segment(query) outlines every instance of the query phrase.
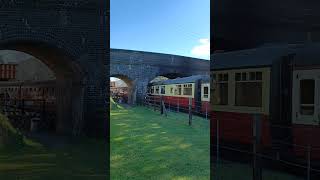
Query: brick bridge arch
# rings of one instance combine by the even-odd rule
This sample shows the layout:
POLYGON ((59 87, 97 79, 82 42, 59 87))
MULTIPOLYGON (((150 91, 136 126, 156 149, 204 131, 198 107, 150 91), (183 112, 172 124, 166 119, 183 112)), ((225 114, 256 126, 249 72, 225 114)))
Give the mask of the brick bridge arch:
POLYGON ((133 95, 133 104, 142 102, 146 94, 147 90, 147 86, 149 82, 158 76, 164 76, 170 78, 182 77, 201 74, 202 75, 209 75, 210 61, 194 58, 173 55, 156 53, 139 51, 128 50, 118 49, 111 49, 110 64, 110 77, 114 77, 114 75, 120 75, 129 79, 130 79, 132 83, 133 95))
POLYGON ((74 123, 82 119, 82 124, 77 128, 79 133, 84 133, 90 136, 106 136, 108 127, 107 113, 107 93, 105 84, 109 81, 105 75, 108 67, 109 57, 107 53, 110 45, 106 44, 109 32, 108 5, 106 1, 92 0, 81 1, 77 0, 40 2, 36 1, 14 1, 4 0, 0 6, 0 50, 14 50, 23 52, 31 55, 37 58, 46 64, 54 71, 57 78, 58 106, 58 114, 57 133, 71 134, 78 124, 74 123))
POLYGON ((135 97, 136 92, 135 85, 134 87, 135 82, 129 77, 125 75, 121 74, 111 74, 110 77, 114 77, 119 79, 125 82, 128 87, 128 104, 134 104, 134 103, 136 100, 136 95, 135 97))

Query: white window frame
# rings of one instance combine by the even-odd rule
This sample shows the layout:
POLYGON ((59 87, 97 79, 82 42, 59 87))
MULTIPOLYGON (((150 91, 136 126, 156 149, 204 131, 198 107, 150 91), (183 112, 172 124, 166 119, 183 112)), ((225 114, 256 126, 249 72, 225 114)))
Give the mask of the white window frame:
POLYGON ((293 124, 316 125, 319 125, 320 119, 320 91, 319 93, 320 87, 320 70, 296 70, 294 71, 293 72, 293 79, 292 100, 292 118, 293 124), (314 114, 312 115, 302 115, 300 112, 300 81, 306 79, 314 79, 315 81, 314 110, 314 114))
MULTIPOLYGON (((215 111, 235 112, 244 113, 259 113, 267 115, 269 114, 270 89, 270 67, 264 67, 260 68, 255 68, 239 69, 225 70, 221 70, 212 72, 210 72, 215 74, 224 73, 228 73, 228 104, 226 105, 212 105, 212 109, 215 111), (236 106, 235 103, 235 74, 241 72, 262 72, 262 107, 256 107, 236 106)), ((212 87, 212 89, 216 88, 217 87, 212 87)), ((215 86, 215 84, 214 84, 210 86, 215 86)))
POLYGON ((201 93, 202 91, 201 96, 201 100, 204 101, 210 101, 210 83, 204 83, 202 84, 201 85, 201 93), (208 88, 208 92, 207 97, 203 96, 205 95, 204 92, 204 88, 207 87, 208 88))

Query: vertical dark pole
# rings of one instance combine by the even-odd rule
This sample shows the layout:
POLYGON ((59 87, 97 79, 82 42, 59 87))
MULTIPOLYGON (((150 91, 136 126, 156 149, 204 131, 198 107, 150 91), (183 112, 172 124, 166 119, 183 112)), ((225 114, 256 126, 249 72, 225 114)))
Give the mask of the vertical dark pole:
POLYGON ((163 96, 160 96, 160 113, 162 116, 163 112, 163 96))
POLYGON ((207 102, 205 106, 207 107, 205 107, 206 111, 206 115, 205 113, 206 117, 206 120, 208 120, 208 104, 207 102))
POLYGON ((154 111, 156 111, 156 100, 154 99, 156 99, 154 95, 153 97, 153 103, 154 111))
POLYGON ((192 99, 190 96, 189 101, 189 124, 191 127, 192 123, 192 99))
POLYGON ((19 107, 20 109, 20 124, 22 121, 22 89, 20 84, 19 89, 19 103, 17 111, 18 110, 17 112, 19 112, 19 107))
POLYGON ((219 169, 218 170, 219 166, 219 117, 217 117, 216 120, 216 174, 217 180, 219 179, 218 173, 219 169))
POLYGON ((177 104, 177 111, 179 114, 179 99, 178 97, 177 104))
POLYGON ((261 130, 261 115, 257 114, 253 114, 253 180, 262 180, 262 177, 260 159, 258 155, 257 157, 257 153, 259 153, 260 148, 261 130))
POLYGON ((307 171, 307 180, 310 180, 310 176, 311 162, 310 163, 311 149, 310 145, 309 143, 308 147, 307 151, 308 149, 307 159, 308 157, 307 171))

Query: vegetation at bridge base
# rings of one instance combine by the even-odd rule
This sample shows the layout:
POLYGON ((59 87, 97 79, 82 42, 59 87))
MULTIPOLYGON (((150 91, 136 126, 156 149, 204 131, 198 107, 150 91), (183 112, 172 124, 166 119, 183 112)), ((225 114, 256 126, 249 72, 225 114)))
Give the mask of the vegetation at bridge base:
POLYGON ((110 128, 111 132, 110 143, 111 148, 110 157, 111 179, 137 179, 142 180, 157 179, 194 180, 192 179, 203 180, 208 180, 210 175, 210 155, 209 122, 203 118, 195 117, 192 126, 188 126, 188 114, 179 113, 168 113, 168 117, 161 116, 159 111, 155 111, 142 107, 137 106, 126 109, 111 110, 110 128))
POLYGON ((24 145, 25 145, 25 140, 22 134, 13 127, 10 123, 8 119, 4 115, 0 114, 0 149, 7 149, 20 147, 24 145))
POLYGON ((110 97, 110 110, 114 110, 125 109, 123 107, 114 101, 112 97, 110 97))

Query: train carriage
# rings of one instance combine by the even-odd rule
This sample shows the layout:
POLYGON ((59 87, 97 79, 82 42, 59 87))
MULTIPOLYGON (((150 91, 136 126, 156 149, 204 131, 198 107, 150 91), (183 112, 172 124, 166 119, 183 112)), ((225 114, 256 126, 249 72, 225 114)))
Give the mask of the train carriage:
POLYGON ((192 109, 200 113, 204 113, 208 112, 210 95, 209 87, 209 76, 201 75, 196 75, 194 76, 186 77, 155 82, 154 82, 149 85, 149 95, 160 98, 161 96, 165 104, 171 107, 178 107, 182 110, 184 109, 188 109, 189 103, 189 98, 193 99, 192 100, 192 109))
POLYGON ((276 149, 282 153, 292 152, 295 156, 304 156, 307 149, 302 147, 312 146, 311 158, 320 159, 320 143, 316 138, 320 133, 319 123, 320 119, 320 59, 320 44, 284 45, 276 45, 264 46, 257 48, 238 51, 217 53, 213 55, 213 67, 211 67, 211 76, 214 88, 212 88, 212 133, 215 133, 217 122, 219 119, 219 134, 222 141, 230 143, 238 143, 250 145, 253 138, 252 131, 254 114, 261 114, 261 125, 262 144, 265 149, 276 149))

